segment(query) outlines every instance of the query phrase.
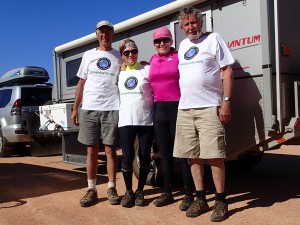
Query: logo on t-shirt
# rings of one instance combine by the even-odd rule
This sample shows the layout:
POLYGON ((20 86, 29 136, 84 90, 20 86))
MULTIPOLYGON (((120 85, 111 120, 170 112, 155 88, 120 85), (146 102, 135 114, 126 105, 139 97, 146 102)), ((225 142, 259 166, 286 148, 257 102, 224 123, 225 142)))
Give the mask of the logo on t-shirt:
POLYGON ((126 79, 125 84, 124 82, 125 88, 126 88, 130 90, 134 89, 137 85, 138 83, 138 81, 136 77, 130 77, 126 79))
POLYGON ((111 62, 108 58, 104 57, 100 58, 97 62, 97 67, 102 70, 106 70, 110 68, 111 66, 111 62))
POLYGON ((191 47, 184 55, 184 59, 189 60, 195 57, 199 51, 199 48, 195 46, 191 47))

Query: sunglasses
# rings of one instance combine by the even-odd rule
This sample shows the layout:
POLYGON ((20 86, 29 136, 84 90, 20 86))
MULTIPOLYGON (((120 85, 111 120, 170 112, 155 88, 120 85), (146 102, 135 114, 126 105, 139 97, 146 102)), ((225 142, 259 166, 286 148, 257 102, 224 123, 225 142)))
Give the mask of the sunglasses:
POLYGON ((124 57, 125 56, 129 56, 130 54, 130 53, 134 55, 138 53, 138 49, 133 49, 131 50, 127 50, 123 52, 124 57))
POLYGON ((160 44, 161 42, 165 43, 169 43, 170 42, 170 38, 164 38, 160 39, 155 39, 154 42, 156 44, 160 44))

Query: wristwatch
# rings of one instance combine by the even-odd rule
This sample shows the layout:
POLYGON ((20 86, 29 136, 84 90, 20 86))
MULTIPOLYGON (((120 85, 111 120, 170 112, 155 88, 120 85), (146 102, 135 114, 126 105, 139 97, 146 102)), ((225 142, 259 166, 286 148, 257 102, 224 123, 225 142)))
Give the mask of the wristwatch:
POLYGON ((222 98, 222 101, 229 102, 231 101, 231 98, 226 96, 222 98))

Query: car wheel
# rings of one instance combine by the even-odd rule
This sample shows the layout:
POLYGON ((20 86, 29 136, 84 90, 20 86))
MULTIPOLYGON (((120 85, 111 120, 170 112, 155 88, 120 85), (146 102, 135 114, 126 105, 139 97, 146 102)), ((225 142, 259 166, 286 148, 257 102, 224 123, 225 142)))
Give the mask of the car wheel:
MULTIPOLYGON (((154 142, 151 149, 151 156, 150 169, 146 182, 147 185, 156 186, 161 186, 162 184, 162 174, 160 166, 161 164, 160 156, 157 144, 154 142)), ((139 149, 138 138, 136 138, 134 146, 135 152, 135 156, 133 164, 133 169, 134 173, 137 178, 139 177, 139 172, 140 166, 138 154, 139 149)))
POLYGON ((7 146, 7 142, 5 138, 4 139, 2 131, 0 128, 0 157, 6 157, 11 155, 12 153, 12 148, 11 148, 7 146))

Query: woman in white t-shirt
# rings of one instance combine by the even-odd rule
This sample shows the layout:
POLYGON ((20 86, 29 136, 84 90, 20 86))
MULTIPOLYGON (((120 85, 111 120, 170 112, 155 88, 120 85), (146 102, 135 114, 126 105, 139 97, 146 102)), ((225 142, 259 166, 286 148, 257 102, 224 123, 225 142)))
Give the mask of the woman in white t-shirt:
POLYGON ((121 203, 122 206, 127 207, 131 207, 135 205, 142 206, 144 205, 144 196, 143 191, 150 167, 150 154, 153 137, 153 99, 151 86, 149 80, 149 65, 144 66, 137 61, 138 57, 138 49, 134 41, 130 39, 126 39, 120 42, 119 50, 126 68, 120 71, 118 85, 120 97, 119 120, 118 124, 119 128, 120 141, 123 153, 121 167, 126 187, 126 191, 121 203), (132 189, 133 163, 135 154, 134 147, 133 146, 137 135, 139 142, 139 158, 140 166, 138 187, 135 194, 132 189))

